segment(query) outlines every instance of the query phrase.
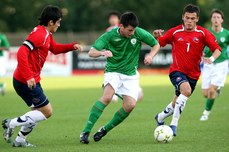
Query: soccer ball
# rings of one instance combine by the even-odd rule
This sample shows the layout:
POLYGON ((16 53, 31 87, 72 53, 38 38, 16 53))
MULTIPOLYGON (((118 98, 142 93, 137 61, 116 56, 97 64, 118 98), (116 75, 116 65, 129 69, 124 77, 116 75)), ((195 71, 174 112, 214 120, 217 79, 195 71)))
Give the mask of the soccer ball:
POLYGON ((162 126, 159 126, 155 129, 154 134, 155 139, 157 142, 164 143, 169 143, 173 138, 173 132, 171 128, 169 126, 165 125, 160 125, 162 126))

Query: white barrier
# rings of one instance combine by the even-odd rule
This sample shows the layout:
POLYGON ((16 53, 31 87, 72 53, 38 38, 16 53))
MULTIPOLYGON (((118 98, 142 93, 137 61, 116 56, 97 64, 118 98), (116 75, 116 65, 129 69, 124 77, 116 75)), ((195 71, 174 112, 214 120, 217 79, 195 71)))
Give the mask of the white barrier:
MULTIPOLYGON (((42 76, 70 76, 72 73, 72 52, 68 52, 70 53, 56 55, 49 53, 41 73, 42 76)), ((9 51, 7 53, 5 50, 4 54, 7 62, 6 67, 6 76, 11 77, 12 77, 15 67, 16 69, 17 64, 17 60, 16 58, 19 47, 11 47, 9 51)))

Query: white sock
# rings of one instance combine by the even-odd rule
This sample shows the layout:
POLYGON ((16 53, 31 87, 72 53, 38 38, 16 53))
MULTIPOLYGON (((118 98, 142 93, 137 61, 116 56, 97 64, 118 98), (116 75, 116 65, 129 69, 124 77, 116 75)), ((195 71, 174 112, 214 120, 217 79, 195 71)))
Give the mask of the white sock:
POLYGON ((24 126, 33 124, 33 125, 40 121, 45 120, 47 119, 42 112, 41 112, 37 110, 33 110, 33 111, 28 112, 25 114, 19 117, 17 117, 11 120, 9 124, 10 129, 11 128, 14 128, 18 126, 24 126))
POLYGON ((159 122, 163 122, 166 117, 168 117, 173 114, 174 110, 173 105, 172 107, 172 103, 173 102, 169 103, 165 109, 165 110, 158 114, 158 120, 159 122))
POLYGON ((172 120, 170 125, 178 126, 178 122, 181 114, 184 109, 186 102, 188 99, 189 98, 185 96, 181 94, 180 94, 177 99, 176 102, 175 106, 172 120))
POLYGON ((16 141, 19 142, 25 142, 27 137, 29 134, 30 133, 31 133, 34 128, 37 124, 37 123, 29 125, 25 126, 22 126, 16 138, 16 141))
POLYGON ((209 116, 209 115, 211 111, 204 110, 203 115, 205 115, 209 116))

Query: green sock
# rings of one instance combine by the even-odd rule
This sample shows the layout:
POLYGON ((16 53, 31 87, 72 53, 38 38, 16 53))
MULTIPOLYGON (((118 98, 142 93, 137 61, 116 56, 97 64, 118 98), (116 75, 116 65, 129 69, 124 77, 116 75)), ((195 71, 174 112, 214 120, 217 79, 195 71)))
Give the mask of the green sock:
POLYGON ((100 101, 98 100, 93 106, 90 112, 86 125, 83 131, 84 132, 90 132, 96 122, 101 115, 106 106, 107 105, 105 105, 100 101))
POLYGON ((115 127, 121 123, 124 119, 128 117, 129 113, 125 112, 123 108, 121 108, 121 109, 117 111, 114 115, 114 116, 109 123, 104 126, 104 129, 108 132, 115 127))
POLYGON ((212 111, 210 110, 212 109, 215 99, 207 99, 206 101, 206 105, 205 109, 208 111, 212 111))

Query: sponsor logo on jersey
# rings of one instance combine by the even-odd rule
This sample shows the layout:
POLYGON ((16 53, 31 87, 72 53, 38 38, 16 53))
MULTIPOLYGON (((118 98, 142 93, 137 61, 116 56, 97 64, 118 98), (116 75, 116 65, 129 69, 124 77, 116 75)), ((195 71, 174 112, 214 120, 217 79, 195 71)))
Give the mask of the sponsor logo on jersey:
POLYGON ((196 37, 194 37, 193 40, 193 42, 198 43, 199 41, 200 40, 196 37))
POLYGON ((113 40, 116 42, 122 40, 119 38, 117 38, 113 40))
POLYGON ((221 37, 220 40, 221 42, 225 42, 225 37, 221 37))
POLYGON ((133 45, 136 44, 136 40, 137 42, 136 38, 132 38, 131 41, 131 42, 133 45))

